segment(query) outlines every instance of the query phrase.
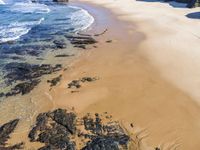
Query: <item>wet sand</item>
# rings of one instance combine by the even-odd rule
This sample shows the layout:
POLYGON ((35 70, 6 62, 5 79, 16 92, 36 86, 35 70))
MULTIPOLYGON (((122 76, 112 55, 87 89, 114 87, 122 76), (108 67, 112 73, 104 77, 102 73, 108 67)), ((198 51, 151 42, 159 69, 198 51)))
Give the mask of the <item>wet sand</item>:
MULTIPOLYGON (((200 117, 199 119, 200 109, 197 97, 195 94, 197 89, 195 79, 190 73, 193 73, 193 63, 198 64, 195 60, 190 58, 183 54, 185 46, 177 42, 176 47, 172 48, 175 45, 167 43, 169 38, 173 41, 176 37, 185 39, 180 35, 185 35, 185 33, 176 36, 171 28, 163 29, 162 24, 158 29, 153 23, 146 20, 144 15, 144 20, 133 16, 132 20, 128 17, 130 13, 128 10, 133 7, 128 6, 127 13, 120 10, 116 13, 116 7, 119 8, 120 1, 116 1, 117 5, 112 5, 113 1, 101 1, 98 5, 87 2, 72 2, 86 9, 95 17, 96 21, 91 28, 86 32, 91 34, 100 33, 106 29, 109 29, 106 33, 96 38, 99 42, 96 48, 92 46, 70 65, 67 70, 51 76, 63 75, 62 81, 59 85, 54 87, 49 92, 49 85, 45 81, 33 90, 31 94, 23 97, 23 100, 32 98, 36 105, 34 109, 36 113, 49 110, 56 108, 73 108, 79 115, 83 115, 89 112, 100 113, 107 112, 113 115, 113 118, 120 120, 123 125, 128 128, 131 122, 134 126, 134 130, 130 131, 133 135, 136 131, 145 129, 144 134, 148 135, 143 142, 149 146, 142 149, 150 149, 154 147, 162 145, 166 149, 170 149, 170 147, 177 147, 182 150, 196 149, 200 149, 199 137, 200 139, 200 117), (98 80, 90 83, 83 83, 80 89, 68 89, 67 84, 73 80, 87 76, 92 77, 98 77, 98 80), (189 68, 173 67, 172 63, 178 66, 187 59, 181 59, 181 55, 188 58, 184 66, 188 65, 189 68), (113 8, 115 11, 111 11, 106 8, 113 8), (78 91, 72 94, 72 90, 78 91), (110 42, 105 42, 109 40, 113 40, 110 42), (189 72, 187 75, 183 72, 189 72), (190 82, 191 86, 187 86, 190 82)), ((19 131, 10 142, 17 141, 17 137, 23 135, 19 131)), ((190 46, 196 48, 195 41, 190 41, 190 46)), ((175 9, 167 6, 164 10, 169 9, 175 9)), ((27 147, 35 147, 28 144, 27 147)), ((183 14, 178 12, 177 16, 183 14)), ((142 5, 135 2, 135 5, 142 5)), ((196 70, 195 76, 199 72, 196 70)), ((144 9, 149 3, 145 4, 144 9)), ((23 140, 27 140, 25 136, 23 140)), ((136 12, 138 10, 133 8, 136 12)), ((146 13, 151 10, 145 11, 146 13)))

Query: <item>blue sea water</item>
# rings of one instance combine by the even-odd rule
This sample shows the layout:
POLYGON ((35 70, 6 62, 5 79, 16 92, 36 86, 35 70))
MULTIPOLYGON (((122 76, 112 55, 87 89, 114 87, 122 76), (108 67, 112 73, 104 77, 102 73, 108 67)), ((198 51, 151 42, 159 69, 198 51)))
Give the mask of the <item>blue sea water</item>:
POLYGON ((37 0, 33 2, 29 0, 0 0, 0 92, 5 91, 6 86, 5 81, 6 71, 2 68, 9 63, 22 61, 30 63, 30 58, 42 58, 47 52, 56 50, 54 40, 61 40, 67 43, 67 39, 65 37, 66 34, 74 34, 89 27, 93 23, 94 19, 87 11, 83 9, 78 7, 72 6, 66 3, 55 3, 50 0, 37 0), (18 57, 23 58, 18 61, 18 57))
MULTIPOLYGON (((60 4, 54 3, 50 1, 38 1, 34 3, 27 0, 3 0, 5 1, 0 0, 0 43, 16 40, 20 39, 23 35, 29 34, 31 29, 38 27, 38 31, 40 31, 40 27, 45 27, 44 32, 42 29, 43 34, 48 34, 50 29, 51 33, 53 32, 75 32, 87 28, 93 22, 93 18, 84 10, 80 8, 71 6, 64 4, 60 4)), ((36 30, 35 32, 37 32, 37 28, 36 30)))

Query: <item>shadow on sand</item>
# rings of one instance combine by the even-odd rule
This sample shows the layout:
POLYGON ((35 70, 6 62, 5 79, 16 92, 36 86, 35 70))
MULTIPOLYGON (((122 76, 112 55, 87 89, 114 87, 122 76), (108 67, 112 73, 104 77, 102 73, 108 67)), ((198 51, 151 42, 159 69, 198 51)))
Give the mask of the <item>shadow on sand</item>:
POLYGON ((200 19, 200 12, 192 12, 194 13, 190 13, 185 16, 192 19, 200 19))
POLYGON ((188 5, 186 3, 182 3, 169 0, 164 1, 160 0, 138 0, 136 1, 145 2, 155 2, 166 3, 175 8, 188 8, 186 6, 188 5))

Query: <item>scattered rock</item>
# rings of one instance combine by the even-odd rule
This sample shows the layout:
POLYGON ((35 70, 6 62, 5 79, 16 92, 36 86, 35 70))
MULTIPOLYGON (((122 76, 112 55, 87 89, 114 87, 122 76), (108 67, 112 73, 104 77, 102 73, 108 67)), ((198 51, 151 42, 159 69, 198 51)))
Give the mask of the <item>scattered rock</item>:
POLYGON ((81 83, 87 82, 91 82, 97 80, 97 78, 93 77, 84 77, 78 80, 74 80, 72 81, 68 84, 68 88, 80 88, 81 87, 81 83))
POLYGON ((54 78, 51 80, 47 80, 48 84, 49 82, 51 87, 53 86, 56 86, 60 81, 62 77, 62 75, 58 75, 60 76, 54 78))
POLYGON ((84 77, 79 81, 84 82, 91 82, 97 80, 97 78, 93 77, 84 77))
POLYGON ((111 43, 113 41, 111 40, 107 40, 106 43, 111 43))
POLYGON ((70 41, 73 46, 74 44, 74 47, 83 48, 81 49, 86 49, 86 45, 89 45, 97 43, 97 41, 93 38, 90 36, 79 36, 81 35, 77 36, 66 35, 65 37, 70 41))
POLYGON ((39 114, 36 120, 36 124, 30 132, 29 137, 31 142, 40 142, 46 144, 38 150, 76 150, 77 144, 81 142, 83 146, 82 146, 81 150, 116 150, 127 149, 130 139, 130 138, 124 131, 117 122, 111 122, 103 123, 100 115, 96 113, 94 117, 87 115, 82 118, 78 118, 74 112, 69 111, 62 109, 57 109, 51 112, 43 113, 39 114), (83 131, 84 128, 86 132, 82 132, 83 131), (76 137, 76 140, 73 139, 76 137))
POLYGON ((54 72, 59 71, 62 69, 62 65, 58 64, 54 66, 52 66, 49 64, 44 64, 40 65, 24 63, 18 63, 14 62, 16 63, 10 63, 4 66, 3 71, 7 73, 4 76, 4 78, 8 80, 8 83, 12 84, 13 82, 18 81, 24 81, 34 79, 41 77, 41 76, 46 74, 50 74, 54 72))
POLYGON ((19 143, 12 146, 5 146, 7 145, 6 143, 9 138, 10 138, 10 134, 13 132, 17 125, 19 121, 19 119, 14 119, 16 120, 13 120, 1 126, 0 127, 0 149, 3 150, 11 150, 22 149, 24 144, 23 143, 19 143))
POLYGON ((71 141, 69 136, 70 134, 74 134, 76 130, 75 121, 76 123, 76 117, 75 113, 69 112, 63 109, 58 109, 51 112, 43 113, 38 115, 36 122, 36 124, 31 131, 30 130, 29 137, 31 142, 37 141, 45 144, 45 146, 40 148, 40 150, 45 150, 50 149, 50 150, 54 149, 59 150, 75 150, 75 144, 71 141))
POLYGON ((57 57, 69 57, 74 56, 74 54, 70 55, 66 54, 61 54, 54 56, 57 57))
POLYGON ((90 138, 90 140, 82 150, 94 150, 98 149, 101 150, 105 149, 120 150, 120 149, 125 147, 127 148, 130 138, 129 136, 125 134, 124 130, 120 127, 120 125, 116 123, 112 124, 111 123, 105 124, 104 125, 101 121, 100 115, 99 114, 95 114, 95 118, 94 119, 92 118, 88 115, 83 118, 84 122, 85 129, 90 131, 91 132, 93 136, 91 138, 91 135, 87 135, 85 136, 90 138))
POLYGON ((74 88, 72 87, 79 88, 81 87, 80 82, 79 80, 75 80, 71 81, 68 85, 68 88, 74 88))
POLYGON ((63 49, 67 47, 67 46, 64 40, 54 40, 53 43, 55 44, 56 48, 63 49))
MULTIPOLYGON (((59 71, 62 69, 62 65, 58 64, 54 66, 49 65, 51 64, 34 65, 26 63, 20 63, 15 62, 11 63, 10 63, 4 66, 3 71, 5 72, 4 75, 5 82, 7 85, 7 86, 11 85, 13 86, 9 92, 5 93, 0 93, 0 97, 6 96, 6 97, 15 95, 20 93, 23 95, 28 93, 32 90, 33 90, 35 86, 37 86, 40 82, 40 77, 43 75, 50 74, 54 72, 59 71)), ((52 85, 56 80, 55 78, 52 82, 52 85)))
POLYGON ((33 90, 35 86, 37 86, 40 82, 40 80, 36 79, 35 80, 24 82, 17 84, 13 89, 12 87, 11 91, 5 94, 6 97, 11 96, 18 94, 22 93, 21 94, 23 95, 28 93, 32 90, 33 90))

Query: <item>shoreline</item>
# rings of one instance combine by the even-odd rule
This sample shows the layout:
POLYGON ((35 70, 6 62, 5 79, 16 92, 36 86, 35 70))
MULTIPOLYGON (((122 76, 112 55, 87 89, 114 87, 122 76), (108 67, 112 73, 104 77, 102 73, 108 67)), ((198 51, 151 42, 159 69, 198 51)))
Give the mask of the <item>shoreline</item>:
MULTIPOLYGON (((22 99, 27 100, 32 95, 39 94, 30 101, 37 100, 42 107, 37 111, 45 112, 57 108, 66 108, 75 109, 77 113, 81 116, 88 113, 100 113, 107 112, 112 115, 116 120, 120 120, 125 127, 133 122, 135 132, 142 129, 146 129, 145 134, 151 134, 143 141, 150 146, 154 147, 164 145, 165 148, 173 145, 180 146, 181 150, 195 149, 200 147, 198 140, 200 138, 199 127, 200 120, 197 115, 200 113, 199 105, 185 90, 181 88, 170 78, 162 75, 167 70, 162 70, 163 64, 157 65, 160 61, 151 59, 156 58, 149 54, 152 50, 158 44, 148 40, 155 37, 144 34, 146 32, 157 37, 162 36, 159 34, 154 35, 155 30, 150 31, 152 24, 144 24, 147 22, 140 21, 134 18, 127 18, 130 12, 120 15, 107 9, 113 6, 104 4, 100 4, 96 1, 92 5, 90 1, 75 1, 74 3, 85 8, 95 16, 96 21, 89 32, 93 34, 100 33, 107 27, 108 32, 98 38, 97 48, 91 47, 86 51, 71 64, 68 70, 59 72, 63 77, 59 85, 54 87, 49 92, 49 84, 43 82, 29 94, 22 99), (71 93, 72 89, 67 89, 67 84, 74 80, 87 76, 100 78, 96 81, 91 83, 84 83, 80 89, 74 89, 79 92, 71 93), (136 23, 141 22, 140 26, 136 23), (51 100, 52 104, 47 101, 51 100), (110 40, 112 42, 105 42, 110 40), (43 93, 40 92, 41 88, 43 93)), ((25 140, 25 134, 19 134, 8 141, 12 143, 18 141, 18 136, 22 136, 25 140)), ((33 117, 33 123, 36 117, 33 117)), ((162 32, 158 29, 158 33, 162 32)), ((158 56, 162 56, 159 52, 158 56)), ((111 9, 116 9, 116 6, 111 9)), ((165 31, 163 34, 166 35, 165 31)))

